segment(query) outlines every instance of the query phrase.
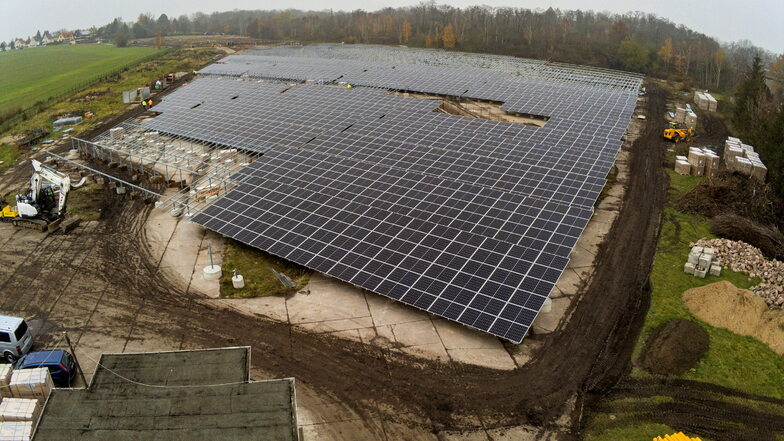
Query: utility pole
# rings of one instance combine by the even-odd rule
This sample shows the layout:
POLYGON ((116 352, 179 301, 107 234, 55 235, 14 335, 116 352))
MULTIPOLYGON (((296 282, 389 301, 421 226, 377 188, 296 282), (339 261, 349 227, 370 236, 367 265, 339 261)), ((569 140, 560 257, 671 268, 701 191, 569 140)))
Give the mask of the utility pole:
POLYGON ((76 354, 73 348, 69 337, 68 336, 67 332, 62 332, 70 350, 71 355, 73 356, 75 362, 76 368, 86 388, 88 385, 86 379, 78 361, 76 354))

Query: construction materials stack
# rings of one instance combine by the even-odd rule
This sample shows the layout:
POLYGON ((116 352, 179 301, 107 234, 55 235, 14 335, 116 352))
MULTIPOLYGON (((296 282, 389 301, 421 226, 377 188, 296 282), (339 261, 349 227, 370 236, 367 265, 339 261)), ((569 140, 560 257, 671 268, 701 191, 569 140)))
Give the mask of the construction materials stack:
POLYGON ((31 440, 33 429, 33 422, 0 422, 0 441, 27 441, 31 440))
POLYGON ((726 166, 729 171, 737 172, 744 175, 749 176, 761 182, 764 182, 767 174, 767 168, 761 160, 758 153, 756 153, 753 146, 743 143, 740 139, 733 137, 728 137, 725 142, 724 159, 726 166))
POLYGON ((720 276, 721 272, 721 266, 719 261, 715 259, 715 250, 712 248, 705 248, 697 246, 693 246, 689 254, 687 261, 684 266, 684 272, 700 278, 705 278, 707 274, 716 276, 720 276))
POLYGON ((690 110, 686 113, 684 123, 689 129, 696 130, 697 126, 697 118, 698 120, 697 114, 690 110))
POLYGON ((677 155, 674 169, 676 173, 683 175, 691 175, 691 165, 688 160, 688 156, 677 155))
POLYGON ((712 150, 706 147, 690 147, 687 157, 681 156, 676 156, 676 162, 675 166, 676 172, 686 175, 715 177, 718 171, 720 161, 720 157, 712 150), (690 166, 688 170, 684 161, 690 166))
POLYGON ((26 398, 46 400, 54 386, 49 372, 47 368, 38 368, 18 370, 13 371, 9 385, 12 396, 18 398, 26 398))
POLYGON ((41 412, 41 402, 36 399, 14 398, 4 398, 0 404, 0 422, 29 422, 34 423, 38 421, 38 417, 41 412))
POLYGON ((4 364, 0 366, 0 398, 7 397, 11 396, 9 384, 10 382, 12 372, 12 368, 10 364, 4 364))
POLYGON ((697 106, 699 108, 703 110, 714 112, 717 110, 717 100, 709 93, 705 92, 695 91, 694 98, 694 102, 697 106))
POLYGON ((0 441, 29 441, 32 436, 33 430, 38 421, 42 408, 54 386, 48 369, 43 367, 30 369, 14 370, 9 366, 2 366, 8 369, 0 369, 0 383, 5 382, 4 395, 0 404, 0 441))
POLYGON ((676 107, 675 116, 674 122, 685 125, 693 130, 696 130, 697 122, 698 117, 689 104, 684 107, 676 107))

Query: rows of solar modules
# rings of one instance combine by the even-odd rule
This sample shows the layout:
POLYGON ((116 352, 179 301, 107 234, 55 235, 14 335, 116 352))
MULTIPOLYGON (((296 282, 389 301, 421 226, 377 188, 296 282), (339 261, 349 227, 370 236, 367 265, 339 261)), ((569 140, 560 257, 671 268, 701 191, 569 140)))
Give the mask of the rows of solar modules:
POLYGON ((213 230, 290 260, 400 301, 490 332, 513 341, 520 341, 565 267, 570 252, 591 214, 591 209, 568 206, 398 170, 312 151, 275 147, 251 165, 241 186, 197 215, 193 220, 213 230))
MULTIPOLYGON (((235 239, 399 301, 516 342, 521 341, 546 298, 568 263, 568 256, 587 223, 614 159, 637 96, 623 87, 597 87, 506 77, 502 86, 492 85, 499 73, 400 64, 386 88, 399 89, 403 81, 431 76, 417 91, 452 95, 472 79, 484 78, 484 91, 498 101, 515 104, 520 112, 550 117, 543 128, 434 113, 440 102, 391 95, 382 90, 309 84, 297 85, 206 77, 171 95, 153 109, 163 113, 145 125, 153 129, 264 153, 261 157, 234 177, 243 184, 194 217, 196 222, 235 239)), ((329 82, 373 72, 357 67, 360 62, 242 55, 208 68, 212 74, 290 81, 322 80, 329 82)))
POLYGON ((413 64, 452 67, 462 67, 478 68, 500 72, 508 75, 542 79, 550 82, 557 81, 613 87, 621 87, 633 91, 637 90, 641 76, 637 74, 606 69, 572 65, 506 56, 423 49, 375 45, 318 44, 305 46, 282 46, 246 51, 246 53, 254 55, 294 57, 385 62, 393 62, 397 64, 413 64))

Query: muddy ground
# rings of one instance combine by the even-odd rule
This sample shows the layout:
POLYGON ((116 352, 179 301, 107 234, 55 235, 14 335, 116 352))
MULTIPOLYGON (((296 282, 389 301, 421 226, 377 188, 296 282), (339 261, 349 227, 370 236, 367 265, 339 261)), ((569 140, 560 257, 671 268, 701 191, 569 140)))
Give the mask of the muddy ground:
MULTIPOLYGON (((667 185, 663 168, 665 145, 660 139, 662 127, 651 121, 633 147, 630 159, 631 180, 621 212, 597 258, 597 271, 583 298, 573 304, 572 318, 562 331, 542 338, 542 348, 530 363, 513 371, 500 371, 460 364, 424 360, 324 334, 308 333, 278 322, 244 315, 179 290, 164 270, 160 271, 146 246, 143 224, 153 206, 125 198, 108 200, 102 221, 79 228, 68 236, 36 237, 29 232, 7 231, 2 238, 6 252, 0 254, 0 281, 4 289, 0 310, 34 317, 42 330, 63 330, 87 336, 75 344, 88 346, 106 338, 126 350, 160 341, 183 348, 252 345, 254 368, 276 377, 296 377, 298 385, 342 402, 367 421, 367 430, 378 439, 421 439, 390 433, 390 427, 412 427, 420 434, 529 424, 541 428, 539 439, 550 438, 552 427, 571 427, 571 433, 560 434, 563 439, 578 439, 585 414, 601 405, 600 397, 620 394, 644 400, 649 394, 673 396, 675 403, 664 410, 645 406, 646 418, 723 441, 780 433, 784 424, 773 415, 711 399, 707 391, 719 394, 744 395, 710 385, 680 380, 631 381, 628 377, 631 355, 649 300, 648 275, 651 267, 667 185), (734 427, 737 435, 717 431, 716 427, 734 427)), ((665 94, 651 85, 646 115, 664 114, 665 94)), ((12 170, 0 180, 0 187, 14 177, 28 173, 12 170)))

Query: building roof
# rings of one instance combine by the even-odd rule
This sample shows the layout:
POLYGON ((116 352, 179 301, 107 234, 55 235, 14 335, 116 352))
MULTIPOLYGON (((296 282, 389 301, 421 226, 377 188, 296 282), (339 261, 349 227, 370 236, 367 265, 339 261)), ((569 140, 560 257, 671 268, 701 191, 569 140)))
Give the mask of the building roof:
POLYGON ((106 440, 118 441, 143 439, 168 440, 278 440, 282 441, 297 440, 296 413, 293 378, 249 383, 250 348, 228 348, 223 349, 153 353, 103 355, 90 384, 86 389, 54 389, 48 400, 33 439, 37 441, 106 440))

